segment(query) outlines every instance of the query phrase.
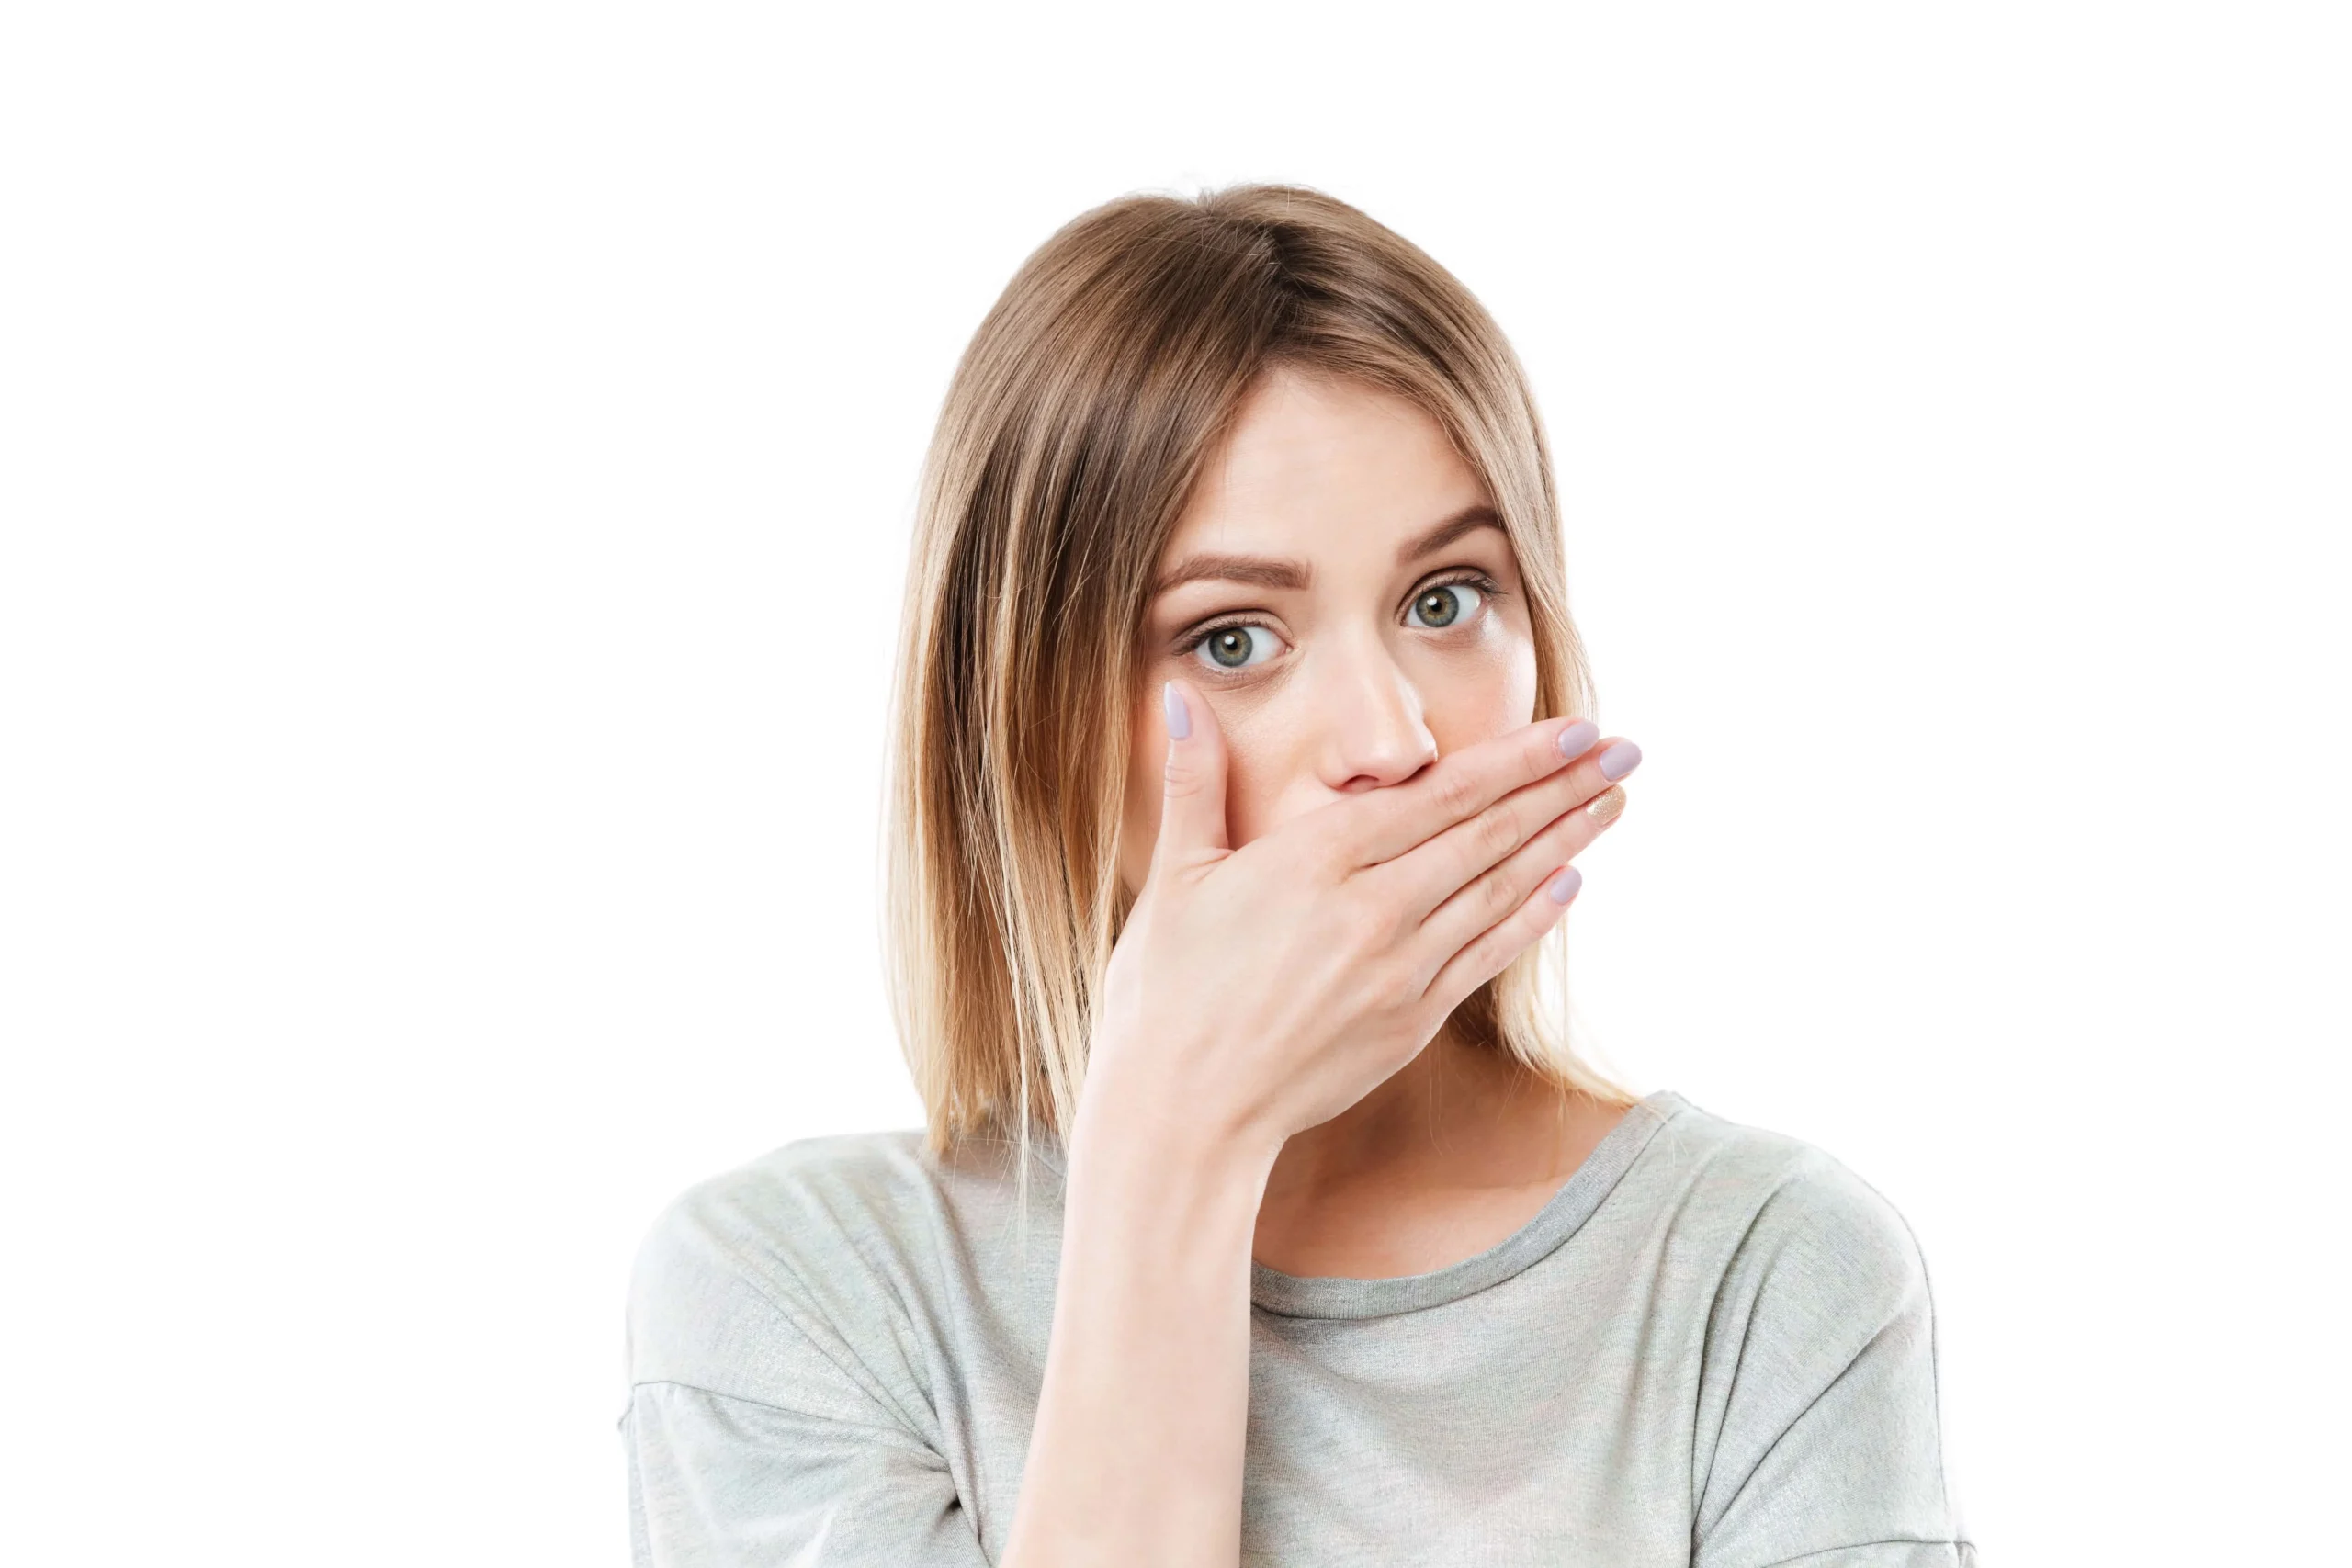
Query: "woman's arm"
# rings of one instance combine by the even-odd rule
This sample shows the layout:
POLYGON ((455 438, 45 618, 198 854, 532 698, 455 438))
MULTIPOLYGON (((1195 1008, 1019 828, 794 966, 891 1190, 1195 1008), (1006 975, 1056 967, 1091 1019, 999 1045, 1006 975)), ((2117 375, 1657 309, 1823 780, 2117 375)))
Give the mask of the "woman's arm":
POLYGON ((1229 1568, 1238 1561, 1249 1376, 1250 1245, 1272 1156, 1262 1150, 1084 1117, 1071 1145, 1057 1299, 1039 1405, 1004 1568, 1046 1568, 1114 1562, 1170 1568, 1229 1568))
POLYGON ((1290 1134, 1339 1114, 1413 1058, 1461 1001, 1555 924, 1577 879, 1553 875, 1605 825, 1578 808, 1611 787, 1589 756, 1595 727, 1553 719, 1451 755, 1413 781, 1306 813, 1236 852, 1227 842, 1224 747, 1208 705, 1170 682, 1167 778, 1150 871, 1112 956, 1069 1147, 1057 1293, 1046 1365, 1005 1568, 1074 1568, 1111 1562, 1164 1568, 1233 1568, 1239 1552, 1249 1377, 1250 1262, 1257 1212, 1275 1159, 1290 1134))

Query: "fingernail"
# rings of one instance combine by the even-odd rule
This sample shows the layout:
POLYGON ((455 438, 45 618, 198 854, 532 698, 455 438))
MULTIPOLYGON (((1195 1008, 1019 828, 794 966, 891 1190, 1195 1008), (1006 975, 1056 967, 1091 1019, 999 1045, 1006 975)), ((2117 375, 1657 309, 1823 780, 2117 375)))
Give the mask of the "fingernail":
POLYGON ((1182 739, 1189 736, 1190 726, 1188 710, 1181 694, 1171 682, 1163 683, 1163 704, 1168 733, 1171 739, 1182 739))
POLYGON ((1554 879, 1549 887, 1550 896, 1555 903, 1566 905, 1575 897, 1583 880, 1580 871, 1573 866, 1566 867, 1554 879))
POLYGON ((1602 751, 1597 759, 1598 767, 1604 777, 1613 782, 1630 773, 1642 761, 1641 749, 1631 740, 1621 740, 1602 751))
POLYGON ((1599 732, 1596 725, 1589 720, 1578 720, 1558 734, 1557 744, 1563 756, 1573 759, 1581 755, 1598 738, 1599 732))
POLYGON ((1604 827, 1612 822, 1621 815, 1627 802, 1626 793, 1613 786, 1593 800, 1587 808, 1589 816, 1597 823, 1604 827))

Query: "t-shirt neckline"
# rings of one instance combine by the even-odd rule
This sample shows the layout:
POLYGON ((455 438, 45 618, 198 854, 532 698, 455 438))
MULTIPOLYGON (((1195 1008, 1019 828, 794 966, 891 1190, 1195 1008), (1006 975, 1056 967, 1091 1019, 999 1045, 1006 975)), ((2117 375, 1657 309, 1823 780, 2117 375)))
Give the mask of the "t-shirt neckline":
POLYGON ((1442 1269, 1422 1274, 1374 1279, 1292 1275, 1251 1260, 1252 1305, 1279 1316, 1358 1320, 1421 1310, 1458 1300, 1519 1274, 1564 1244, 1596 1211, 1660 1128, 1690 1106, 1678 1093, 1660 1091, 1637 1100, 1537 1213, 1517 1231, 1490 1248, 1442 1269))

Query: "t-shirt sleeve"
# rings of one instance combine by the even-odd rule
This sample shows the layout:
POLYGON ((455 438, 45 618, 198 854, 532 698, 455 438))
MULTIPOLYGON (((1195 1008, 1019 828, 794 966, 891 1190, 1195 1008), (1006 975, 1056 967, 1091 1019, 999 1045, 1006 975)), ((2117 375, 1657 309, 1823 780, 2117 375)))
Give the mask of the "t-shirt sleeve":
POLYGON ((798 1265, 761 1246, 752 1229, 736 1224, 726 1201, 705 1192, 690 1194, 662 1217, 639 1255, 628 1300, 629 1399, 620 1427, 627 1457, 634 1568, 831 1568, 886 1562, 914 1568, 987 1568, 988 1560, 937 1442, 928 1401, 906 1356, 903 1329, 886 1321, 845 1322, 841 1277, 854 1270, 847 1254, 820 1291, 804 1283, 798 1265))
POLYGON ((623 1427, 629 1468, 633 1562, 637 1568, 803 1568, 887 1562, 918 1568, 984 1568, 986 1561, 941 1455, 891 1428, 746 1401, 679 1383, 639 1383, 633 1388, 623 1427))
POLYGON ((1977 1561, 1951 1508, 1944 1478, 1932 1308, 1924 1262, 1909 1230, 1889 1203, 1844 1168, 1823 1157, 1777 1188, 1760 1208, 1726 1270, 1710 1314, 1702 1398, 1693 1568, 1972 1568, 1977 1561))

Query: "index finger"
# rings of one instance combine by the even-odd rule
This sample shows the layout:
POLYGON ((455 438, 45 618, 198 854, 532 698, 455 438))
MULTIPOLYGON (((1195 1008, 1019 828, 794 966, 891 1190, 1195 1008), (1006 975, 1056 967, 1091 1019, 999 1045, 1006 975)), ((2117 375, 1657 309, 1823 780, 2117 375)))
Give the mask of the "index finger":
POLYGON ((1408 782, 1339 803, 1354 816, 1341 834, 1350 867, 1369 866, 1396 858, 1464 819, 1478 814, 1510 793, 1561 769, 1588 750, 1599 738, 1598 726, 1583 718, 1551 718, 1447 754, 1408 782))

